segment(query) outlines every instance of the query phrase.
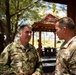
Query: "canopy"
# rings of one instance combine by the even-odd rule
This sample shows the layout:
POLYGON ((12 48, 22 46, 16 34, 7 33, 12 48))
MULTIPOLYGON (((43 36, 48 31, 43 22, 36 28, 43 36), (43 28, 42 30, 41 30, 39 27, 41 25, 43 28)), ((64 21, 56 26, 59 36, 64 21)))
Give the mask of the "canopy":
POLYGON ((38 31, 39 33, 39 43, 38 48, 40 56, 42 51, 41 49, 42 45, 41 40, 41 32, 53 32, 55 36, 54 41, 54 47, 56 47, 56 37, 55 30, 56 32, 55 27, 55 23, 54 25, 55 21, 59 18, 57 18, 51 14, 48 14, 47 16, 40 21, 39 22, 35 22, 32 26, 33 36, 33 40, 32 44, 34 45, 34 32, 38 31))

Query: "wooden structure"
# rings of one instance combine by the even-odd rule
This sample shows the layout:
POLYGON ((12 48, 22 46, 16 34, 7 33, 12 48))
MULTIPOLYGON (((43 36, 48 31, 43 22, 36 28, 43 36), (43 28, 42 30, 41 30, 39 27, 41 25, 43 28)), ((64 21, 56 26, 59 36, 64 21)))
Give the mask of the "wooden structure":
POLYGON ((2 24, 3 24, 1 20, 0 21, 0 53, 3 51, 4 47, 4 33, 2 24))
MULTIPOLYGON (((76 0, 44 0, 44 1, 56 3, 65 4, 67 5, 67 16, 72 18, 76 25, 76 9, 73 8, 75 8, 76 0)), ((36 28, 35 25, 36 23, 32 26, 36 28)), ((40 32, 39 32, 40 34, 42 33, 40 32)), ((39 35, 40 37, 42 36, 40 35, 39 35)), ((40 40, 39 43, 41 42, 40 40)), ((76 29, 75 30, 76 32, 76 29)), ((34 35, 34 34, 33 33, 33 35, 34 35)), ((34 39, 34 38, 33 37, 33 39, 34 39)), ((34 44, 34 43, 33 42, 33 44, 34 44)))
POLYGON ((34 23, 32 26, 33 36, 33 40, 32 44, 34 45, 34 32, 38 31, 39 33, 39 45, 38 50, 40 55, 40 57, 42 52, 41 47, 42 47, 41 42, 41 32, 53 32, 54 34, 54 47, 56 47, 56 38, 55 29, 55 25, 54 24, 55 20, 59 19, 54 16, 50 14, 48 14, 42 21, 34 23))

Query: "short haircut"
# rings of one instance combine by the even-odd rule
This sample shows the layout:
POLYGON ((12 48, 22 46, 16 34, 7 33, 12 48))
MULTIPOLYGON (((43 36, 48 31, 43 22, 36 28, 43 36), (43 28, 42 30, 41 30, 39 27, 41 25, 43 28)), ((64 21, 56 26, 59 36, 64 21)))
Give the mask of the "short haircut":
POLYGON ((59 19, 55 22, 59 22, 60 26, 59 24, 60 28, 61 28, 65 26, 66 27, 68 27, 68 29, 73 30, 75 29, 75 24, 73 20, 69 17, 64 17, 59 19))
POLYGON ((32 27, 26 24, 22 24, 21 26, 20 24, 19 31, 22 30, 23 30, 24 26, 25 27, 31 28, 32 27))

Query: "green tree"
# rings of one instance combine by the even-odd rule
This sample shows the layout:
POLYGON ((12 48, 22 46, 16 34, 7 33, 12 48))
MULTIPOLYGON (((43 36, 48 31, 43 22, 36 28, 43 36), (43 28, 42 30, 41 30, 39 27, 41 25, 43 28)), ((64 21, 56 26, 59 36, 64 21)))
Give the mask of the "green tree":
MULTIPOLYGON (((17 29, 19 25, 18 23, 22 23, 26 21, 26 20, 30 20, 31 22, 29 23, 33 24, 32 23, 40 20, 46 15, 45 12, 47 11, 48 7, 50 11, 51 9, 54 14, 52 15, 56 15, 59 11, 56 7, 58 6, 54 3, 50 4, 51 3, 47 3, 41 0, 0 0, 0 19, 2 22, 2 24, 1 24, 3 28, 4 29, 0 28, 3 30, 3 35, 6 35, 6 45, 14 40, 14 38, 17 32, 17 29), (51 5, 53 6, 50 6, 51 5)), ((63 9, 65 12, 65 8, 64 7, 61 7, 63 12, 63 9)))
POLYGON ((41 4, 43 3, 38 0, 0 0, 0 14, 1 20, 2 20, 4 24, 3 25, 4 29, 4 33, 6 36, 6 44, 7 44, 13 41, 15 36, 17 32, 18 22, 22 20, 24 20, 24 21, 30 18, 31 21, 37 21, 41 19, 42 15, 39 15, 39 11, 42 10, 46 9, 45 8, 45 6, 41 4))

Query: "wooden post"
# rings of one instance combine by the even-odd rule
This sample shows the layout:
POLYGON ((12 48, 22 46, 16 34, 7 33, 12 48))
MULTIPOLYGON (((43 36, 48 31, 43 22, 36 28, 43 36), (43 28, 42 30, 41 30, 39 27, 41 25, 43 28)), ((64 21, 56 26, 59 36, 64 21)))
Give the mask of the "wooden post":
POLYGON ((34 45, 34 32, 33 30, 32 41, 32 45, 34 45))
POLYGON ((42 54, 42 48, 41 37, 41 31, 39 31, 39 39, 38 46, 38 50, 40 57, 42 54))
POLYGON ((54 46, 56 49, 56 33, 54 31, 54 46))
MULTIPOLYGON (((76 11, 75 7, 76 5, 76 1, 74 0, 69 1, 71 0, 67 0, 67 16, 72 18, 76 25, 76 11)), ((76 26, 75 28, 75 34, 76 32, 76 26)))

